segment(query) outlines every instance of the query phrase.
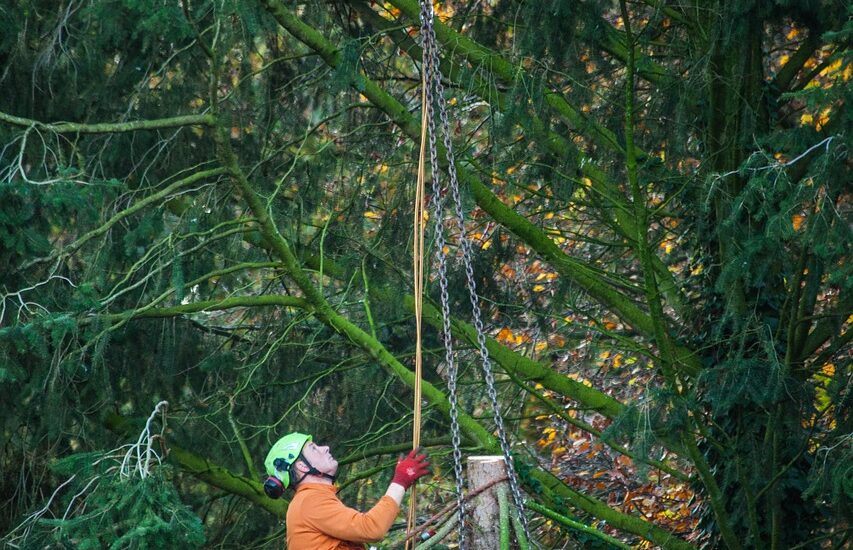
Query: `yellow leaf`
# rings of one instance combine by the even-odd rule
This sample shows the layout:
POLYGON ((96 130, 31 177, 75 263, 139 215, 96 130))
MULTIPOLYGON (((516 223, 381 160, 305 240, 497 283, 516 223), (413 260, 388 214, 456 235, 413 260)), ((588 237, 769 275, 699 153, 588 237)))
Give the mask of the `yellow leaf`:
POLYGON ((543 285, 535 285, 532 290, 535 292, 540 292, 544 291, 546 287, 543 285))
POLYGON ((808 113, 805 113, 801 115, 800 120, 801 125, 808 125, 812 123, 814 119, 813 115, 808 113))
POLYGON ((498 333, 495 338, 499 342, 506 344, 513 343, 514 341, 514 336, 512 332, 508 327, 503 327, 498 333))
POLYGON ((820 131, 830 120, 829 115, 832 109, 828 107, 821 111, 821 112, 817 122, 815 126, 816 130, 820 131))
POLYGON ((401 13, 399 9, 395 7, 388 2, 383 2, 383 8, 393 17, 398 17, 401 13))
POLYGON ((445 21, 449 18, 453 16, 455 12, 452 5, 449 5, 446 3, 433 2, 434 6, 434 11, 437 16, 443 21, 445 21))
POLYGON ((535 344, 534 349, 536 352, 540 352, 548 348, 548 343, 544 341, 540 341, 535 344))
POLYGON ((375 219, 373 220, 379 219, 382 217, 379 213, 371 211, 367 211, 364 213, 364 217, 370 219, 375 219))
POLYGON ((787 33, 786 37, 788 40, 792 40, 799 35, 799 30, 795 28, 793 28, 787 33))
POLYGON ((801 227, 803 224, 805 220, 805 216, 800 214, 796 214, 792 216, 792 224, 794 229, 798 231, 801 227))
POLYGON ((820 75, 825 76, 831 75, 836 72, 840 68, 842 63, 842 59, 840 58, 828 66, 821 70, 820 75))

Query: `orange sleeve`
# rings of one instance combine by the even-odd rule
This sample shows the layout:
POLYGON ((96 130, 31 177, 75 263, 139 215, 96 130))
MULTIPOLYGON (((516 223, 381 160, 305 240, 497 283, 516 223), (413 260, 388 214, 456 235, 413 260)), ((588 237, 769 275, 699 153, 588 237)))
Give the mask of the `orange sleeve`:
POLYGON ((346 506, 333 495, 329 493, 329 497, 312 503, 312 507, 306 507, 304 514, 305 521, 324 534, 337 539, 358 542, 373 542, 381 540, 388 532, 399 511, 399 507, 393 499, 384 495, 371 510, 363 513, 346 506))

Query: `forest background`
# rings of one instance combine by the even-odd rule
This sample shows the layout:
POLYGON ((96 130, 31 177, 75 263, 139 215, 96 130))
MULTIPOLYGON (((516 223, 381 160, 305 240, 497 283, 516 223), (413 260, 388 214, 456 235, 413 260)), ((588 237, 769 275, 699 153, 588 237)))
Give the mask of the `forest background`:
MULTIPOLYGON (((342 458, 342 498, 363 508, 375 501, 411 436, 413 328, 411 239, 420 121, 420 28, 417 1, 151 0, 4 0, 0 5, 0 170, 0 532, 4 546, 28 548, 281 547, 285 501, 271 501, 261 492, 261 461, 272 442, 292 429, 311 433, 342 458)), ((851 328, 853 304, 850 165, 852 9, 841 0, 538 0, 438 1, 436 32, 465 215, 500 399, 536 538, 548 548, 841 548, 850 542, 853 495, 851 328)), ((432 240, 428 242, 423 439, 436 467, 419 491, 424 517, 453 501, 447 382, 432 240)), ((460 261, 462 233, 447 214, 452 323, 460 365, 460 418, 466 454, 498 452, 460 261)), ((399 524, 385 544, 401 540, 399 524)))

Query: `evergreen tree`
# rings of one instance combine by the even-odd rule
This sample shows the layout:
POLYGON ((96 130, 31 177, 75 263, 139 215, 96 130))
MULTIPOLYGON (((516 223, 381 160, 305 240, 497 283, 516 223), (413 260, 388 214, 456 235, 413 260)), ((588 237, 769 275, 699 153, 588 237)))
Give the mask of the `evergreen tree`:
MULTIPOLYGON (((0 5, 0 363, 2 506, 0 529, 6 544, 74 547, 279 546, 277 520, 286 507, 263 496, 259 460, 279 434, 297 429, 334 444, 346 466, 344 496, 363 504, 376 497, 376 484, 363 482, 407 446, 411 421, 410 359, 413 349, 410 245, 419 130, 420 43, 418 2, 411 0, 326 2, 105 0, 7 0, 0 5), (114 450, 140 430, 154 405, 171 403, 159 462, 145 478, 117 476, 114 450)), ((474 273, 486 310, 488 342, 526 491, 551 517, 531 512, 534 530, 546 546, 602 546, 602 538, 554 517, 571 518, 629 541, 666 548, 840 548, 849 542, 853 489, 850 338, 853 293, 850 177, 851 9, 838 0, 495 2, 437 3, 437 33, 467 223, 464 230, 476 247, 474 273)), ((479 454, 497 450, 476 353, 462 268, 454 259, 450 275, 454 334, 460 342, 464 443, 479 454)), ((449 424, 437 284, 431 271, 426 309, 425 438, 441 457, 449 424)), ((435 479, 424 500, 448 498, 452 479, 435 479)), ((460 231, 453 229, 447 244, 452 258, 458 256, 460 231)))

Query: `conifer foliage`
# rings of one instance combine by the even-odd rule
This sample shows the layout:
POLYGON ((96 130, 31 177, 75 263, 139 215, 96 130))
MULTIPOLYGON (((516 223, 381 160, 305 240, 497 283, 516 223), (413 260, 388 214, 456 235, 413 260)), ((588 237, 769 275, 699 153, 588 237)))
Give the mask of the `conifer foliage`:
POLYGON ((110 452, 78 452, 51 463, 51 473, 67 480, 60 484, 42 508, 32 513, 7 536, 7 544, 13 547, 35 548, 126 549, 201 548, 205 540, 201 522, 198 516, 182 502, 168 475, 169 467, 162 464, 158 452, 152 449, 156 439, 162 441, 162 435, 150 434, 152 419, 166 403, 158 405, 136 443, 126 445, 110 452), (54 516, 52 508, 65 511, 61 516, 54 516))
MULTIPOLYGON (((272 442, 289 430, 310 433, 338 453, 344 499, 365 508, 381 493, 396 455, 410 443, 413 335, 410 247, 420 125, 420 26, 417 0, 174 0, 0 0, 0 356, 0 542, 15 548, 280 548, 285 501, 271 501, 261 491, 261 460, 272 442), (150 412, 168 400, 168 426, 150 412)), ((466 219, 461 230, 446 215, 429 218, 446 224, 453 331, 460 361, 460 423, 467 452, 482 454, 498 451, 460 264, 462 230, 475 246, 474 274, 482 300, 489 348, 535 535, 545 547, 838 549, 853 539, 853 443, 851 343, 853 308, 850 160, 853 11, 842 0, 544 0, 434 1, 449 123, 466 219)), ((448 454, 449 407, 436 274, 429 269, 425 308, 424 439, 439 470, 421 491, 422 509, 432 513, 453 497, 448 454)), ((435 172, 445 182, 443 153, 435 172)))

